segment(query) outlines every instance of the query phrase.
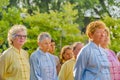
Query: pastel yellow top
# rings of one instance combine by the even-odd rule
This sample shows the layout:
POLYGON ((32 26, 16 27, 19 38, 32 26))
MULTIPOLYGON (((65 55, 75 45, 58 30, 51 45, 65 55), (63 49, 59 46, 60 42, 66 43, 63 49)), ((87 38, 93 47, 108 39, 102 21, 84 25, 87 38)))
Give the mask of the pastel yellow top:
POLYGON ((76 62, 77 61, 73 58, 65 62, 62 66, 58 76, 59 80, 74 80, 73 73, 73 69, 76 62))
POLYGON ((30 78, 30 68, 28 55, 26 51, 22 49, 20 51, 14 47, 12 47, 8 48, 6 51, 4 51, 0 57, 0 78, 3 78, 1 79, 0 80, 29 80, 30 78))

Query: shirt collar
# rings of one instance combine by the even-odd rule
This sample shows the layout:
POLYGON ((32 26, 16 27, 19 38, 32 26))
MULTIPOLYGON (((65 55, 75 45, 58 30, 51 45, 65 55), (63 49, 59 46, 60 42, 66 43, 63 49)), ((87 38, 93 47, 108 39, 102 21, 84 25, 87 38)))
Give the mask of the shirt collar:
POLYGON ((91 44, 93 48, 100 50, 101 54, 107 54, 106 50, 99 45, 99 46, 95 44, 95 43, 91 41, 90 44, 91 44), (101 51, 102 51, 102 52, 101 53, 101 51))
POLYGON ((44 52, 39 48, 36 49, 38 50, 40 54, 45 55, 48 53, 46 52, 44 52))
POLYGON ((22 49, 19 50, 13 46, 11 46, 12 48, 13 49, 18 53, 20 54, 22 49))
POLYGON ((99 49, 100 46, 96 45, 93 41, 90 41, 89 43, 93 48, 98 49, 99 49))

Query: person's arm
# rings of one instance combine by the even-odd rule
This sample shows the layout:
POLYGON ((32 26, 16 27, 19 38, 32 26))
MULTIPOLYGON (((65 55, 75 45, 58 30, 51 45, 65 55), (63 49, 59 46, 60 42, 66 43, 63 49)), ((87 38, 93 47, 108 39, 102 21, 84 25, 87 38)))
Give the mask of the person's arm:
POLYGON ((77 80, 82 80, 82 78, 84 74, 84 73, 87 63, 88 58, 87 57, 87 51, 85 50, 81 50, 81 52, 79 52, 76 63, 74 67, 73 76, 74 74, 74 79, 77 80))
POLYGON ((65 62, 62 66, 58 76, 59 80, 66 80, 66 77, 67 73, 66 75, 67 71, 67 68, 65 62))
POLYGON ((61 65, 58 57, 56 56, 55 55, 55 59, 57 63, 56 65, 57 75, 59 74, 61 67, 61 65))
POLYGON ((38 64, 39 64, 37 60, 37 56, 33 55, 30 57, 30 80, 43 80, 40 74, 40 69, 38 64))
POLYGON ((117 58, 117 56, 116 56, 114 51, 109 49, 108 48, 109 51, 112 55, 112 57, 113 55, 116 60, 117 58))
POLYGON ((8 66, 10 66, 10 62, 11 62, 10 56, 6 54, 2 54, 0 57, 0 77, 1 79, 0 80, 4 79, 6 77, 4 77, 7 72, 8 66))
POLYGON ((0 58, 0 77, 1 79, 0 80, 2 80, 4 75, 6 71, 6 67, 5 66, 6 61, 5 58, 6 60, 5 56, 2 55, 0 58))

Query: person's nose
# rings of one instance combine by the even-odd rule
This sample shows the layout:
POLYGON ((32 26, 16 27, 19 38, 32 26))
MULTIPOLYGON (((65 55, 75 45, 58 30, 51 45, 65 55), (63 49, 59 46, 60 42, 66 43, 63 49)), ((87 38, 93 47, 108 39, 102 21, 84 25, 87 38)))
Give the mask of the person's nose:
POLYGON ((104 38, 106 36, 105 32, 103 32, 101 33, 104 38))
POLYGON ((51 44, 48 44, 49 49, 51 46, 51 44))

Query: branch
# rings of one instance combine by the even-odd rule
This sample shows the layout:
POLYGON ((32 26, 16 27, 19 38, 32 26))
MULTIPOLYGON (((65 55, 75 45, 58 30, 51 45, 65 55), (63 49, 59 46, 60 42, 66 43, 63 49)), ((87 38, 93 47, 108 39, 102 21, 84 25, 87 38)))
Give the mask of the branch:
POLYGON ((104 0, 99 0, 100 4, 102 5, 103 11, 103 12, 107 12, 108 16, 111 17, 112 17, 108 10, 107 10, 104 0))

